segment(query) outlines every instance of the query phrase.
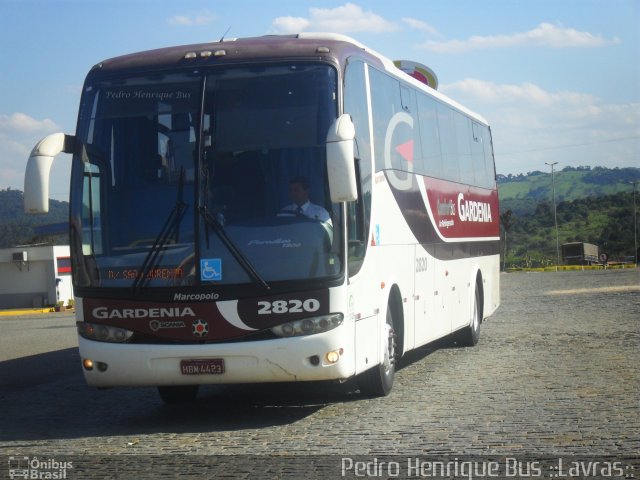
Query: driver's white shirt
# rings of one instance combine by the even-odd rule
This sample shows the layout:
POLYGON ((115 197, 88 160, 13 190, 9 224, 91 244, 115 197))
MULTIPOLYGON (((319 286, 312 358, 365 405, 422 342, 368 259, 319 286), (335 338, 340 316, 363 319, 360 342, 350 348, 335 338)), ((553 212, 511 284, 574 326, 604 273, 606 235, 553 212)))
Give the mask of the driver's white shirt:
POLYGON ((307 217, 313 219, 330 224, 332 224, 330 215, 324 208, 308 201, 299 207, 296 203, 284 206, 283 211, 298 212, 298 207, 301 213, 307 217))

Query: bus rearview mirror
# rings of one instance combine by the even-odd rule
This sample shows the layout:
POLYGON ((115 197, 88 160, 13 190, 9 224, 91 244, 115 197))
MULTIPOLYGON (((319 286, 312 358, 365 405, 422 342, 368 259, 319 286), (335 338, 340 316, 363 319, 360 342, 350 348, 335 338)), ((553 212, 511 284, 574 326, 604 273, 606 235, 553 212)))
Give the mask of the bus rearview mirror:
POLYGON ((28 214, 41 214, 48 213, 49 207, 49 180, 51 165, 55 156, 64 151, 70 153, 73 137, 60 133, 56 133, 48 136, 41 140, 33 149, 28 160, 25 174, 24 191, 24 211, 28 214))
POLYGON ((329 129, 327 136, 327 169, 329 184, 330 194, 332 202, 345 202, 357 200, 357 192, 356 177, 354 157, 354 148, 355 128, 349 114, 343 114, 336 119, 329 129))

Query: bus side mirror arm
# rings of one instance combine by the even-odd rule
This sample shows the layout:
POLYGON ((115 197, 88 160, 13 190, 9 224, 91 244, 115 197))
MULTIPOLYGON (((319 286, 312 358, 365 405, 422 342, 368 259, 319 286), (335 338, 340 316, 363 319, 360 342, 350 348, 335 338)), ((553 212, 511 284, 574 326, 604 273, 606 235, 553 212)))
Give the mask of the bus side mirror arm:
POLYGON ((329 129, 327 136, 327 144, 326 148, 327 158, 327 170, 331 200, 336 203, 352 201, 356 200, 358 196, 357 192, 356 173, 354 157, 354 150, 355 128, 349 114, 343 114, 335 120, 329 129))
POLYGON ((69 153, 73 153, 75 146, 75 137, 60 133, 56 133, 48 136, 43 139, 35 146, 30 155, 26 166, 24 186, 24 211, 28 214, 37 214, 48 213, 49 207, 49 180, 51 165, 55 156, 62 152, 69 153))

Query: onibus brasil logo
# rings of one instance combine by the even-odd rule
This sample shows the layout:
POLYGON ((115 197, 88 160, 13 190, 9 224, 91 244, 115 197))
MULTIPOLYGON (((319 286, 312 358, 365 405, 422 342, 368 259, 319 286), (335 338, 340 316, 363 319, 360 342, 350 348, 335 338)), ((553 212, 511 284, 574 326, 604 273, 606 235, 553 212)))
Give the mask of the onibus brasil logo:
POLYGON ((56 480, 69 478, 68 471, 74 468, 71 461, 59 461, 51 458, 43 459, 36 457, 31 458, 27 456, 10 456, 8 460, 9 478, 13 480, 16 479, 36 479, 40 480, 49 479, 56 480))

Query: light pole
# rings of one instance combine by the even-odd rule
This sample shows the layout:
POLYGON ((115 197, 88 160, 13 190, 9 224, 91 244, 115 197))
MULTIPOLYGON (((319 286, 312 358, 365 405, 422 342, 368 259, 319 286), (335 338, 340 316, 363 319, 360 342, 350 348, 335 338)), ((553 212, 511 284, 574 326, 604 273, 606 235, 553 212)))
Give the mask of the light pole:
POLYGON ((631 182, 633 186, 633 206, 634 228, 634 260, 636 265, 638 264, 638 260, 637 231, 637 221, 636 198, 636 186, 638 182, 636 179, 631 182))
POLYGON ((559 245, 559 239, 557 219, 556 204, 555 188, 554 175, 554 167, 558 162, 549 163, 545 161, 545 164, 551 166, 552 182, 553 201, 554 213, 554 219, 556 238, 556 255, 557 257, 556 262, 556 266, 555 270, 558 271, 558 266, 560 262, 559 245))

